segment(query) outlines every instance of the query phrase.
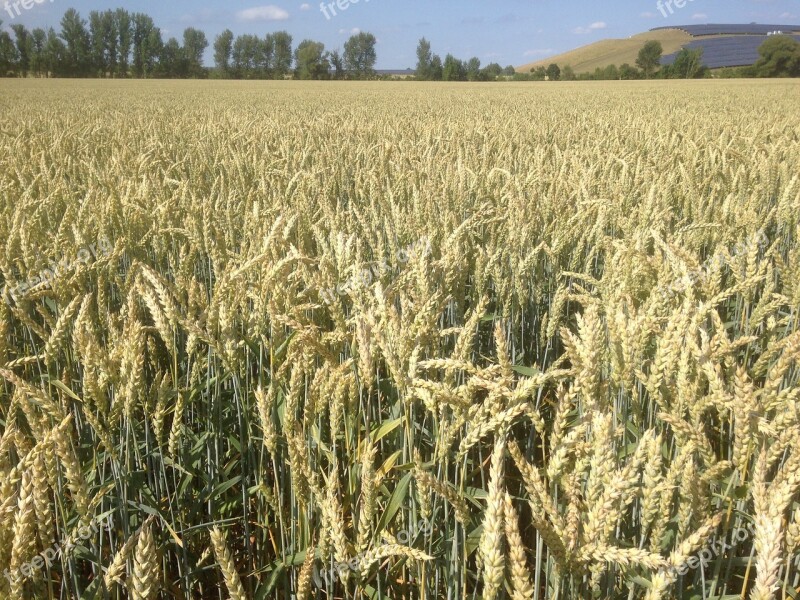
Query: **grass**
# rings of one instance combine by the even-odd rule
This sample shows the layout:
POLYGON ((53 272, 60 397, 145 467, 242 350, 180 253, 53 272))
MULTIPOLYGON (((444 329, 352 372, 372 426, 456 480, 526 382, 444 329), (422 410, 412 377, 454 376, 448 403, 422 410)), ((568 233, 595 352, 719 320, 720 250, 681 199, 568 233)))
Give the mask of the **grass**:
POLYGON ((454 85, 399 83, 0 81, 0 293, 0 573, 0 598, 224 599, 359 598, 667 599, 792 597, 798 585, 800 458, 800 331, 800 131, 796 81, 454 85), (62 266, 38 285, 34 279, 59 260, 62 266))

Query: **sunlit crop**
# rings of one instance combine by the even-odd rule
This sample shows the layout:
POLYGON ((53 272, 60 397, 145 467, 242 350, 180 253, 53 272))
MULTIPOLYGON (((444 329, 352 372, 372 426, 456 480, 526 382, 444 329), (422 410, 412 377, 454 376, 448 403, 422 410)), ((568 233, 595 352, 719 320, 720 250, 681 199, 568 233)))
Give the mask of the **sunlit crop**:
POLYGON ((437 85, 416 83, 0 82, 0 506, 0 598, 259 598, 523 599, 793 597, 800 578, 800 327, 800 115, 796 82, 437 85))

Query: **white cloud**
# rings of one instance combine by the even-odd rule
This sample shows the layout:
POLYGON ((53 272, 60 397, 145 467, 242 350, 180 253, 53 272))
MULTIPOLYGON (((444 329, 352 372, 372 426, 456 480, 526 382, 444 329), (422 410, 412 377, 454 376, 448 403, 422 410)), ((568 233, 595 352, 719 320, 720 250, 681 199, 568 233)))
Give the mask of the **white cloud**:
POLYGON ((640 14, 640 17, 649 19, 650 18, 655 18, 658 14, 648 11, 640 14))
POLYGON ((361 31, 360 29, 356 27, 349 30, 347 29, 341 29, 339 30, 339 34, 346 34, 357 35, 362 32, 361 31))
POLYGON ((783 12, 779 17, 780 19, 785 20, 795 19, 800 18, 796 14, 788 12, 783 12))
POLYGON ((587 34, 593 31, 605 29, 607 28, 607 23, 600 21, 593 23, 587 27, 579 27, 573 30, 573 33, 578 34, 587 34))
POLYGON ((692 15, 691 19, 694 20, 703 20, 708 18, 708 15, 704 13, 696 13, 692 15))
POLYGON ((545 49, 536 49, 528 50, 524 52, 523 56, 527 57, 538 56, 546 56, 554 54, 555 50, 551 48, 545 49))
POLYGON ((266 5, 264 6, 254 7, 237 12, 236 15, 239 20, 246 21, 277 21, 289 19, 289 13, 285 10, 279 7, 272 5, 266 5))
POLYGON ((304 3, 300 6, 300 10, 303 11, 307 11, 311 9, 311 8, 310 4, 306 3, 304 3))

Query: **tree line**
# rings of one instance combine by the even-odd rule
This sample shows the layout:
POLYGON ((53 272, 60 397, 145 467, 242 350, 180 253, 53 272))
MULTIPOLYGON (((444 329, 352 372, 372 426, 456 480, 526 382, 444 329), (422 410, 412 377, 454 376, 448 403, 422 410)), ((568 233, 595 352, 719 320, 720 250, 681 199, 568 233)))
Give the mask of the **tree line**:
POLYGON ((237 37, 228 29, 215 38, 214 53, 215 69, 211 71, 211 76, 217 78, 250 79, 262 79, 283 78, 290 74, 297 79, 368 79, 375 75, 374 67, 377 60, 375 35, 367 32, 361 32, 352 36, 345 42, 343 50, 326 51, 324 43, 308 39, 303 40, 293 52, 292 47, 292 36, 285 31, 269 34, 264 38, 254 35, 241 35, 237 37))
POLYGON ((164 40, 161 30, 147 14, 120 10, 92 11, 86 21, 75 8, 67 10, 60 21, 60 30, 37 28, 29 31, 23 24, 11 24, 11 31, 1 29, 3 24, 0 19, 0 76, 9 77, 192 78, 282 79, 291 76, 301 79, 319 79, 368 78, 374 75, 376 37, 365 32, 352 36, 344 45, 344 50, 328 52, 320 41, 304 40, 294 49, 292 36, 286 31, 271 32, 262 37, 254 35, 234 36, 230 29, 221 33, 213 43, 215 66, 212 70, 205 67, 202 59, 210 44, 204 32, 190 27, 183 32, 182 43, 174 37, 164 40))
POLYGON ((188 27, 184 32, 182 46, 174 37, 164 42, 160 30, 149 16, 143 13, 131 13, 124 9, 91 12, 87 23, 75 9, 70 9, 62 16, 59 33, 52 27, 47 30, 36 28, 30 31, 23 24, 12 24, 13 37, 8 31, 0 30, 0 74, 4 76, 69 77, 204 77, 203 54, 208 45, 205 34, 199 30, 188 27))
POLYGON ((448 54, 443 61, 439 55, 433 54, 431 44, 424 36, 419 42, 417 50, 416 80, 427 81, 494 81, 501 77, 514 76, 516 72, 514 67, 510 65, 504 68, 496 63, 492 63, 481 69, 481 60, 477 56, 465 61, 448 54))
MULTIPOLYGON (((12 24, 10 32, 3 29, 0 19, 0 76, 66 77, 284 79, 366 79, 375 77, 376 37, 364 31, 351 36, 340 50, 327 51, 323 43, 306 38, 294 49, 292 36, 286 31, 271 32, 262 37, 255 35, 235 35, 228 29, 217 36, 213 43, 214 69, 205 68, 203 58, 209 44, 204 32, 191 27, 184 30, 181 43, 174 36, 164 41, 161 30, 148 14, 118 10, 92 11, 86 21, 75 9, 68 9, 60 21, 60 30, 37 28, 29 31, 23 24, 12 24)), ((495 62, 483 67, 478 57, 462 60, 448 53, 444 59, 433 53, 431 43, 423 37, 417 47, 416 81, 492 81, 503 79, 534 81, 675 78, 685 79, 709 77, 712 73, 702 62, 702 49, 681 49, 672 65, 661 66, 663 48, 658 41, 648 41, 640 51, 635 65, 610 65, 590 73, 576 74, 571 67, 554 64, 532 68, 530 73, 517 73, 513 66, 502 67, 495 62)), ((790 36, 770 36, 759 49, 761 59, 752 66, 715 71, 717 77, 800 77, 800 44, 790 36)))

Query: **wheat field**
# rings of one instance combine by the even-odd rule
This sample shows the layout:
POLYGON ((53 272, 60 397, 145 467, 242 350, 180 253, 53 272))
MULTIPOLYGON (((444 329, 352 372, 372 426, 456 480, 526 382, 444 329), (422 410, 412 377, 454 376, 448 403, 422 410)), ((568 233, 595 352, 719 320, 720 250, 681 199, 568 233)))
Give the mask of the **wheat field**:
POLYGON ((800 84, 793 81, 464 85, 400 83, 68 82, 0 81, 0 554, 0 597, 14 599, 541 599, 796 598, 800 593, 800 327, 800 84))

